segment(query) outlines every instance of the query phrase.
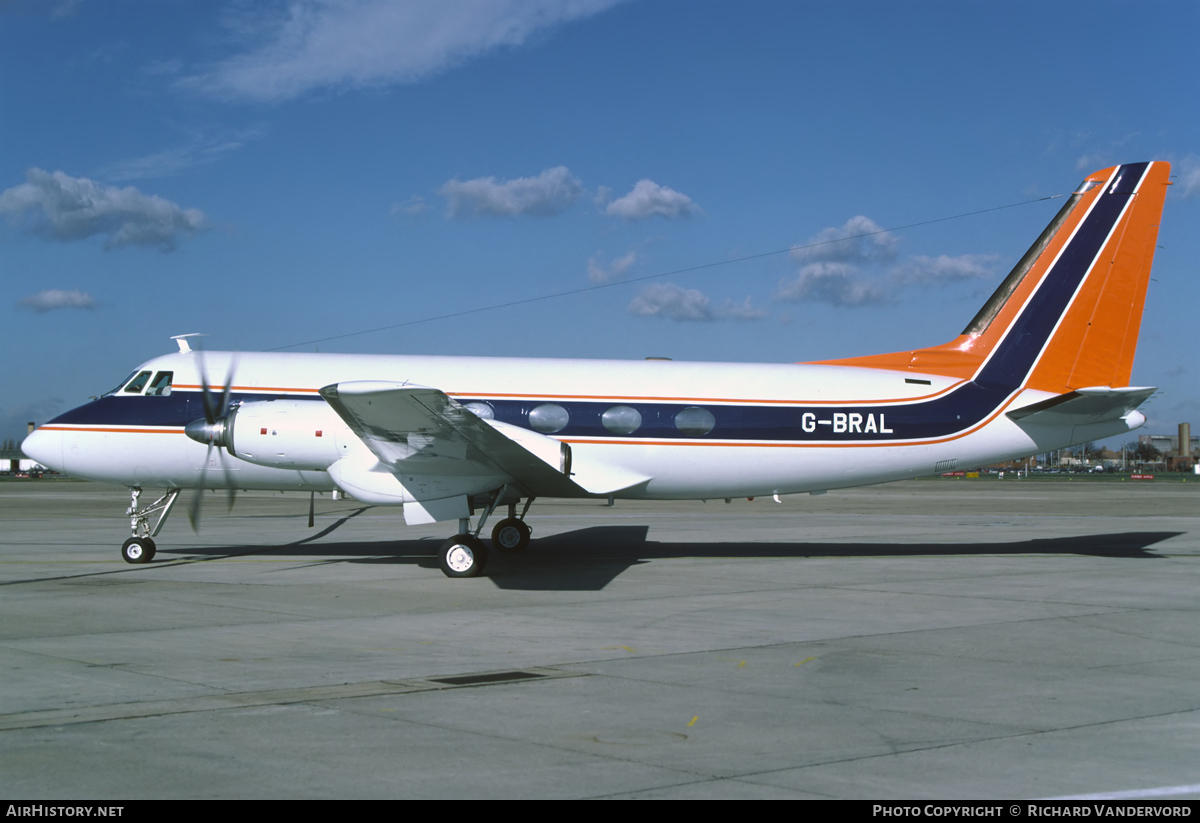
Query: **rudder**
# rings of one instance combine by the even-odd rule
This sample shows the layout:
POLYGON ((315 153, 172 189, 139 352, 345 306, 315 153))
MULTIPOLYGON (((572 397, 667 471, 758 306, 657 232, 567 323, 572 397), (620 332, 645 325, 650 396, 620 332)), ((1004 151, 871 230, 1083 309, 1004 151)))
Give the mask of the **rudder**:
POLYGON ((820 363, 922 372, 968 379, 1006 391, 1027 387, 1059 394, 1088 386, 1128 386, 1170 168, 1164 161, 1115 166, 1089 174, 959 337, 940 346, 890 354, 825 361, 820 363))
POLYGON ((1102 197, 1125 198, 1129 201, 1100 250, 1029 377, 1028 387, 1058 393, 1094 386, 1128 387, 1129 383, 1170 171, 1166 161, 1117 167, 1102 197), (1140 165, 1147 166, 1141 176, 1135 173, 1140 165))

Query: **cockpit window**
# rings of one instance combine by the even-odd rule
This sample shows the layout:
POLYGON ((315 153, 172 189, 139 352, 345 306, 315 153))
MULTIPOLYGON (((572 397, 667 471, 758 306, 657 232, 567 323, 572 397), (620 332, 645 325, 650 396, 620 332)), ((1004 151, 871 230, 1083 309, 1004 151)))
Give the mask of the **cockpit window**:
POLYGON ((149 379, 152 372, 148 371, 144 371, 139 373, 136 377, 125 386, 124 393, 140 393, 149 379))
POLYGON ((170 395, 171 391, 173 372, 167 371, 161 371, 156 375, 149 388, 146 392, 146 396, 166 396, 170 395))
POLYGON ((117 393, 137 372, 132 372, 112 389, 106 392, 102 396, 106 397, 117 393))

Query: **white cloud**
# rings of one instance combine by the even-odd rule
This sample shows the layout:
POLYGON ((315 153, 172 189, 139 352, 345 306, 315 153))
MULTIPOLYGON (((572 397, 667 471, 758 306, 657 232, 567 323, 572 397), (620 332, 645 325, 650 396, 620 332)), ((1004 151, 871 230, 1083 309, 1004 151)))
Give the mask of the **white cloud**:
POLYGON ((665 218, 690 217, 701 212, 691 198, 677 191, 660 185, 648 179, 644 179, 637 182, 630 193, 609 203, 606 209, 607 214, 631 220, 646 219, 655 216, 661 216, 665 218))
POLYGON ((435 2, 384 0, 295 0, 282 9, 251 13, 227 20, 236 40, 250 43, 248 48, 182 81, 187 85, 221 97, 263 101, 287 100, 317 89, 345 90, 417 82, 501 48, 517 48, 533 36, 574 20, 585 18, 611 7, 620 0, 442 0, 435 2))
POLYGON ((0 192, 0 214, 6 214, 21 222, 26 230, 50 240, 69 242, 100 235, 107 236, 103 247, 142 246, 157 247, 164 251, 173 250, 179 241, 205 228, 206 220, 201 210, 184 208, 159 196, 147 195, 132 187, 119 188, 98 183, 86 178, 74 178, 60 171, 50 173, 34 167, 27 172, 27 182, 0 192))
POLYGON ((717 308, 713 308, 711 299, 698 290, 686 289, 671 283, 662 283, 645 286, 627 307, 632 315, 667 318, 678 321, 692 321, 709 322, 722 319, 755 320, 765 317, 768 313, 754 308, 749 297, 739 304, 727 299, 717 308))
POLYGON ((630 313, 639 316, 664 317, 679 321, 710 321, 714 319, 710 299, 698 290, 686 289, 670 283, 646 285, 630 303, 628 309, 630 313))
POLYGON ((1089 144, 1090 150, 1079 156, 1076 162, 1076 170, 1090 172, 1117 164, 1120 160, 1114 160, 1127 152, 1126 146, 1138 136, 1137 132, 1131 133, 1119 138, 1107 141, 1100 147, 1096 147, 1094 138, 1090 133, 1084 132, 1079 134, 1075 146, 1089 144))
POLYGON ((394 203, 390 210, 391 216, 396 218, 405 217, 416 218, 424 216, 429 210, 424 198, 418 195, 415 195, 402 202, 394 203))
POLYGON ((823 261, 850 263, 865 263, 886 262, 894 259, 899 239, 867 217, 860 215, 849 219, 843 226, 826 228, 802 245, 792 249, 790 255, 796 262, 805 263, 823 261))
POLYGON ((860 306, 895 302, 903 291, 911 287, 929 287, 945 283, 988 278, 994 274, 989 265, 998 258, 994 255, 968 255, 954 257, 942 255, 937 257, 915 256, 883 272, 865 272, 857 266, 837 261, 819 261, 802 266, 795 278, 780 281, 774 294, 776 300, 788 302, 819 302, 837 306, 860 306))
POLYGON ((631 251, 616 259, 608 267, 602 266, 600 254, 592 255, 588 261, 588 277, 591 282, 598 283, 612 282, 624 278, 629 269, 637 262, 637 255, 635 251, 631 251))
POLYGON ((716 311, 717 317, 722 318, 740 320, 758 320, 768 316, 768 312, 754 307, 751 299, 748 295, 742 303, 735 303, 728 297, 716 311))
POLYGON ((103 169, 102 173, 106 178, 123 181, 158 178, 180 174, 216 161, 227 155, 244 147, 247 143, 263 136, 264 129, 248 129, 243 131, 220 135, 201 137, 193 140, 186 145, 119 162, 103 169))
POLYGON ((478 215, 503 217, 520 215, 549 216, 559 214, 571 206, 583 193, 582 184, 564 165, 544 170, 538 177, 522 178, 498 182, 494 176, 463 181, 455 179, 447 182, 438 192, 448 200, 448 216, 455 217, 478 215))
POLYGON ((935 258, 926 256, 914 256, 889 272, 888 276, 896 285, 917 284, 928 285, 936 283, 988 278, 994 273, 988 264, 998 259, 996 255, 976 255, 966 254, 955 257, 940 255, 935 258))
POLYGON ((51 8, 51 18, 57 20, 70 20, 74 18, 82 4, 82 0, 60 0, 51 8))
POLYGON ((1200 158, 1195 155, 1189 155, 1177 164, 1177 183, 1179 194, 1183 197, 1189 197, 1200 193, 1200 158))
POLYGON ((29 308, 39 313, 43 313, 64 308, 79 308, 90 309, 95 307, 95 300, 89 295, 78 290, 69 290, 51 289, 42 291, 24 298, 20 301, 20 305, 29 308))
POLYGON ((862 274, 858 268, 847 263, 835 262, 815 262, 802 267, 795 279, 780 281, 774 295, 775 299, 788 302, 822 302, 837 306, 854 306, 884 303, 891 300, 890 290, 887 285, 862 274))

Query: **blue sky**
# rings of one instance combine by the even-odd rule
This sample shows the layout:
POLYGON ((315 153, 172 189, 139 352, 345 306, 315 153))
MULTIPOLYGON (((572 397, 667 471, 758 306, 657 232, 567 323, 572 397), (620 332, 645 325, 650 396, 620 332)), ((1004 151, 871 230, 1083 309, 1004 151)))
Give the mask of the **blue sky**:
POLYGON ((1059 207, 1053 199, 893 232, 818 250, 787 251, 816 240, 909 225, 1068 192, 1090 171, 1120 162, 1170 160, 1177 176, 1167 202, 1133 382, 1163 388, 1145 409, 1155 433, 1200 420, 1196 312, 1200 302, 1200 115, 1196 103, 1200 4, 1193 2, 668 2, 664 0, 439 0, 435 2, 174 2, 170 0, 6 1, 0 4, 0 310, 4 322, 0 438, 12 436, 111 387, 140 361, 175 349, 170 335, 204 331, 209 349, 331 351, 791 362, 935 345, 955 337, 1059 207), (600 285, 605 288, 429 322, 412 322, 600 285), (740 263, 680 271, 774 251, 740 263))

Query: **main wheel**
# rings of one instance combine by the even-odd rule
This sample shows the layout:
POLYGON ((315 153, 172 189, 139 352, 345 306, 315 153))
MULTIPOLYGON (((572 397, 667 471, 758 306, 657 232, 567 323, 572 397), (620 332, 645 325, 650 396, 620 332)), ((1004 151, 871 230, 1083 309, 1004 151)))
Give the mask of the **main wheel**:
POLYGON ((476 577, 482 572, 487 560, 487 549, 483 542, 470 534, 459 534, 445 541, 439 550, 439 563, 442 570, 448 577, 476 577))
POLYGON ((154 557, 156 550, 155 542, 149 537, 131 537, 124 542, 121 551, 122 558, 128 563, 135 564, 142 564, 149 563, 154 557))
POLYGON ((502 551, 517 552, 524 550, 529 544, 531 536, 531 530, 525 522, 516 518, 507 518, 497 523, 492 532, 492 542, 494 547, 502 551))

